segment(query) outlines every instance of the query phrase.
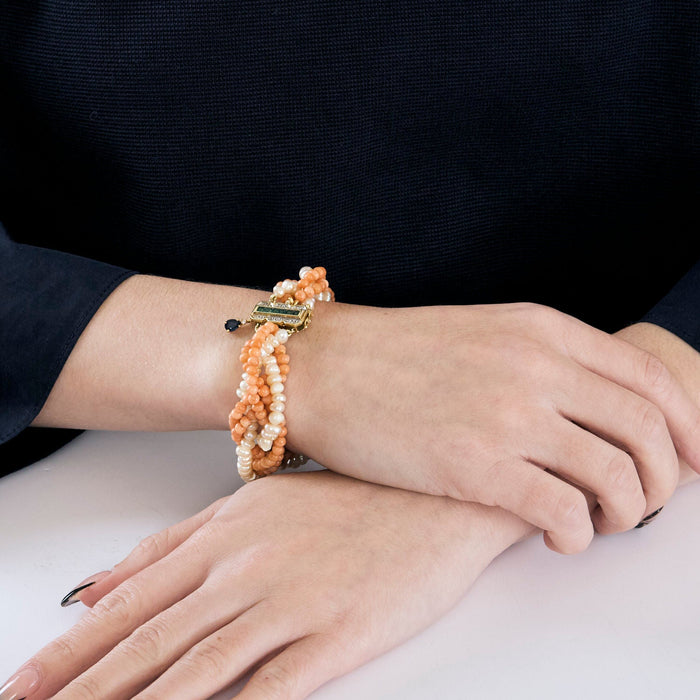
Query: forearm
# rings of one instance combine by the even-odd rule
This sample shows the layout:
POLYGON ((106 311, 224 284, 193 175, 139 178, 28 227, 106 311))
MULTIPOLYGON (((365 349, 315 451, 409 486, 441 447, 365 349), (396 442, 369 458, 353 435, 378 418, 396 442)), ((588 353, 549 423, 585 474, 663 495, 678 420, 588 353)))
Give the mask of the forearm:
POLYGON ((227 334, 223 326, 225 319, 246 317, 255 303, 266 297, 264 292, 220 285, 204 284, 138 274, 124 282, 104 302, 77 342, 34 425, 41 426, 118 430, 178 430, 227 428, 227 413, 233 405, 237 383, 238 356, 245 339, 242 334, 227 334))

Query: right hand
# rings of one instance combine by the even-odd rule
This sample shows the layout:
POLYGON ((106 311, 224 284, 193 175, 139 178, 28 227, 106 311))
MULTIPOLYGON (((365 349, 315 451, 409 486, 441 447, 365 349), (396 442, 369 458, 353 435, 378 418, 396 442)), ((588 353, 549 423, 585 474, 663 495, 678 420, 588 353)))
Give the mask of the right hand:
POLYGON ((77 595, 91 609, 73 628, 35 654, 10 681, 6 693, 13 698, 69 700, 189 700, 208 697, 259 666, 237 696, 241 700, 301 700, 323 683, 375 657, 423 629, 454 605, 491 560, 529 530, 522 522, 501 511, 364 483, 324 471, 310 474, 278 475, 249 485, 195 516, 146 539, 123 561, 77 595))
POLYGON ((586 549, 596 529, 603 534, 627 530, 665 503, 678 484, 678 453, 700 473, 700 411, 659 359, 641 349, 550 308, 532 304, 386 309, 335 304, 317 306, 317 317, 309 329, 290 342, 293 367, 287 389, 290 448, 302 452, 335 471, 378 483, 502 507, 545 531, 545 542, 557 552, 572 553, 586 549), (583 489, 594 494, 600 506, 590 516, 583 489))

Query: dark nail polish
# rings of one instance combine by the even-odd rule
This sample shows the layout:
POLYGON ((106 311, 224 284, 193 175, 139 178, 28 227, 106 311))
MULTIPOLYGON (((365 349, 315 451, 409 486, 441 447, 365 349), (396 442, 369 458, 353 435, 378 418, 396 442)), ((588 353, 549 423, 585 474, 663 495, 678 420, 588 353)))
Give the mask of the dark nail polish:
POLYGON ((85 584, 77 587, 69 592, 60 602, 61 607, 66 607, 75 603, 79 602, 79 599, 76 597, 78 593, 91 586, 94 585, 95 581, 90 582, 85 584))
POLYGON ((663 506, 662 506, 656 510, 645 517, 640 522, 634 529, 638 529, 643 527, 651 523, 660 513, 663 509, 663 506))

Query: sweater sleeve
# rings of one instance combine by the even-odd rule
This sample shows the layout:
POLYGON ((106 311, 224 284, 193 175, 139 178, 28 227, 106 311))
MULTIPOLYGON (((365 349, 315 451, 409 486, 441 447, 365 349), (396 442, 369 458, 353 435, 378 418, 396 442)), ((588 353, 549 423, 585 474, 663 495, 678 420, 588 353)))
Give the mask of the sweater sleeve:
POLYGON ((669 293, 640 320, 658 325, 672 332, 700 352, 700 261, 699 259, 686 275, 673 287, 669 293))
POLYGON ((123 268, 63 252, 14 242, 0 225, 0 475, 37 459, 69 439, 76 432, 45 429, 26 429, 40 411, 77 340, 91 318, 105 299, 117 286, 134 272, 123 268))

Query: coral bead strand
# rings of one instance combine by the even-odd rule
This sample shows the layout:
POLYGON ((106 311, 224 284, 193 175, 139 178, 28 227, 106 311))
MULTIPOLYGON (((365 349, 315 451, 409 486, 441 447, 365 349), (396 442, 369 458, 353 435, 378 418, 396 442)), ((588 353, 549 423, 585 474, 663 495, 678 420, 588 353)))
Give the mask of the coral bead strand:
MULTIPOLYGON (((286 448, 287 431, 285 413, 287 399, 283 389, 290 369, 286 346, 290 333, 269 320, 257 328, 253 336, 244 345, 239 358, 244 369, 236 393, 239 400, 228 416, 232 439, 237 443, 237 464, 239 473, 246 482, 270 474, 281 468, 295 468, 306 461, 305 456, 294 454, 286 448)), ((334 295, 325 278, 326 272, 322 267, 313 268, 305 267, 300 270, 298 281, 288 279, 278 283, 273 290, 273 297, 276 302, 303 305, 312 310, 316 301, 334 301, 334 295)))

